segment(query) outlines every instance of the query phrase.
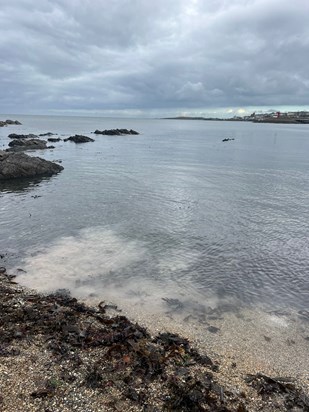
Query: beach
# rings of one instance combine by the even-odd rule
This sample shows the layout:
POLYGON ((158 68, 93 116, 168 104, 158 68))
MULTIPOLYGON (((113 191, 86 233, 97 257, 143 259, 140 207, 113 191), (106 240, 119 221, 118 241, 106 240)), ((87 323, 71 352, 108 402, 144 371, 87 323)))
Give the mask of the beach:
POLYGON ((308 382, 302 374, 297 377, 272 375, 273 370, 265 364, 255 362, 257 348, 251 348, 250 356, 241 350, 241 357, 235 357, 235 351, 220 353, 222 347, 214 342, 190 342, 189 336, 164 331, 159 324, 152 326, 158 331, 156 335, 123 315, 121 308, 101 301, 97 307, 89 306, 64 294, 41 295, 34 291, 22 287, 2 268, 0 287, 2 317, 0 323, 1 338, 0 347, 1 368, 0 381, 0 410, 4 412, 17 411, 119 411, 125 409, 129 411, 271 411, 309 411, 308 382))

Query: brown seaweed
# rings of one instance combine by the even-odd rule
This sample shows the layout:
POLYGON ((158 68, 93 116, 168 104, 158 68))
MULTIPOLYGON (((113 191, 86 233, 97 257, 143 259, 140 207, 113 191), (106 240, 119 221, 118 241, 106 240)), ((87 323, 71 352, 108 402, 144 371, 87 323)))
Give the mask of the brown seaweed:
MULTIPOLYGON (((147 411, 163 410, 149 403, 148 385, 153 382, 162 388, 161 400, 163 409, 170 411, 223 411, 246 412, 248 400, 219 386, 216 375, 220 365, 205 354, 192 347, 189 340, 179 335, 166 332, 154 337, 143 327, 121 315, 109 316, 106 312, 111 306, 102 301, 97 308, 89 307, 73 298, 64 289, 49 295, 40 295, 33 293, 25 293, 11 283, 4 271, 0 278, 0 357, 19 356, 18 342, 24 341, 31 345, 39 335, 43 343, 43 350, 48 350, 53 361, 60 364, 63 360, 68 367, 62 372, 61 379, 70 385, 75 382, 74 371, 79 371, 83 365, 83 355, 95 350, 99 352, 100 359, 88 364, 84 369, 82 385, 96 391, 111 386, 120 387, 123 398, 136 405, 142 410, 147 411), (193 369, 203 370, 197 375, 193 369)), ((282 410, 290 410, 295 406, 309 412, 309 398, 291 379, 273 378, 260 374, 247 376, 246 381, 268 405, 269 400, 278 397, 282 405, 282 410)), ((57 394, 57 382, 49 380, 30 394, 31 398, 47 399, 57 394)))

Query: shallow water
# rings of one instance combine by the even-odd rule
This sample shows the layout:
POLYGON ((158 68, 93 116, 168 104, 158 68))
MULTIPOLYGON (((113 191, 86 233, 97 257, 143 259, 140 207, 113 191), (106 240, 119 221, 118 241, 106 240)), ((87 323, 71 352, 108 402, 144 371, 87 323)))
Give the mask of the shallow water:
POLYGON ((23 268, 27 272, 20 276, 19 281, 42 290, 66 288, 85 298, 104 296, 119 301, 130 300, 154 311, 176 307, 176 311, 185 308, 191 313, 202 312, 206 306, 232 308, 255 306, 308 310, 309 228, 308 212, 309 208, 309 134, 307 125, 286 125, 193 121, 114 119, 33 116, 16 116, 24 125, 0 128, 0 146, 6 147, 9 133, 58 133, 62 138, 77 133, 95 137, 96 142, 79 145, 68 142, 55 143, 56 149, 34 153, 47 159, 63 161, 64 171, 55 177, 40 180, 0 184, 0 252, 6 265, 23 268), (98 136, 90 134, 94 129, 117 128, 132 128, 142 133, 138 136, 98 136), (225 137, 234 137, 236 141, 222 142, 225 137))

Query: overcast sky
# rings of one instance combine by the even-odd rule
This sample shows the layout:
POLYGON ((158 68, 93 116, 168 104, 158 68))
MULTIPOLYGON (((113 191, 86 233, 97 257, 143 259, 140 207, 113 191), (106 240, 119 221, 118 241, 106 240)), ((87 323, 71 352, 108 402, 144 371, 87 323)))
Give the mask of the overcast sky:
POLYGON ((0 0, 0 113, 61 113, 121 115, 194 114, 235 113, 261 106, 265 109, 292 105, 309 107, 309 0, 49 0, 0 0))

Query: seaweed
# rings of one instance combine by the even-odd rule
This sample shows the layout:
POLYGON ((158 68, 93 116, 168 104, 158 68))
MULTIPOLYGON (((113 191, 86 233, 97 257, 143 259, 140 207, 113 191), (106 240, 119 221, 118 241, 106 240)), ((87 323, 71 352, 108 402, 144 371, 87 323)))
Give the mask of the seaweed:
POLYGON ((255 388, 262 397, 263 400, 266 400, 270 398, 275 394, 280 396, 284 406, 288 412, 291 408, 296 407, 302 408, 303 412, 309 412, 309 398, 301 389, 296 386, 293 378, 277 377, 273 378, 260 373, 258 373, 254 375, 247 375, 246 382, 250 384, 254 388, 255 388))
MULTIPOLYGON (((144 411, 155 412, 159 410, 174 411, 222 411, 246 412, 248 399, 223 387, 218 383, 216 374, 219 370, 219 364, 215 362, 205 353, 201 353, 191 345, 188 339, 177 334, 166 332, 152 338, 146 329, 122 315, 108 316, 107 309, 119 310, 114 306, 102 302, 96 307, 90 307, 72 298, 67 290, 58 290, 54 294, 44 295, 24 292, 13 284, 5 270, 0 276, 0 357, 15 357, 20 355, 19 342, 26 341, 27 345, 36 344, 39 335, 41 348, 50 352, 52 361, 59 366, 65 365, 57 379, 48 380, 29 395, 31 398, 48 399, 56 396, 61 381, 74 386, 77 374, 83 374, 79 384, 95 391, 100 391, 111 386, 120 389, 122 399, 117 399, 117 410, 123 399, 144 411), (159 399, 160 407, 151 404, 148 388, 153 382, 162 392, 159 399), (91 355, 93 351, 99 355, 92 361, 91 355)), ((290 410, 295 406, 309 412, 309 397, 289 378, 272 378, 262 374, 247 376, 246 381, 266 403, 278 397, 282 405, 281 410, 290 410)), ((237 366, 234 362, 232 368, 237 366)))

